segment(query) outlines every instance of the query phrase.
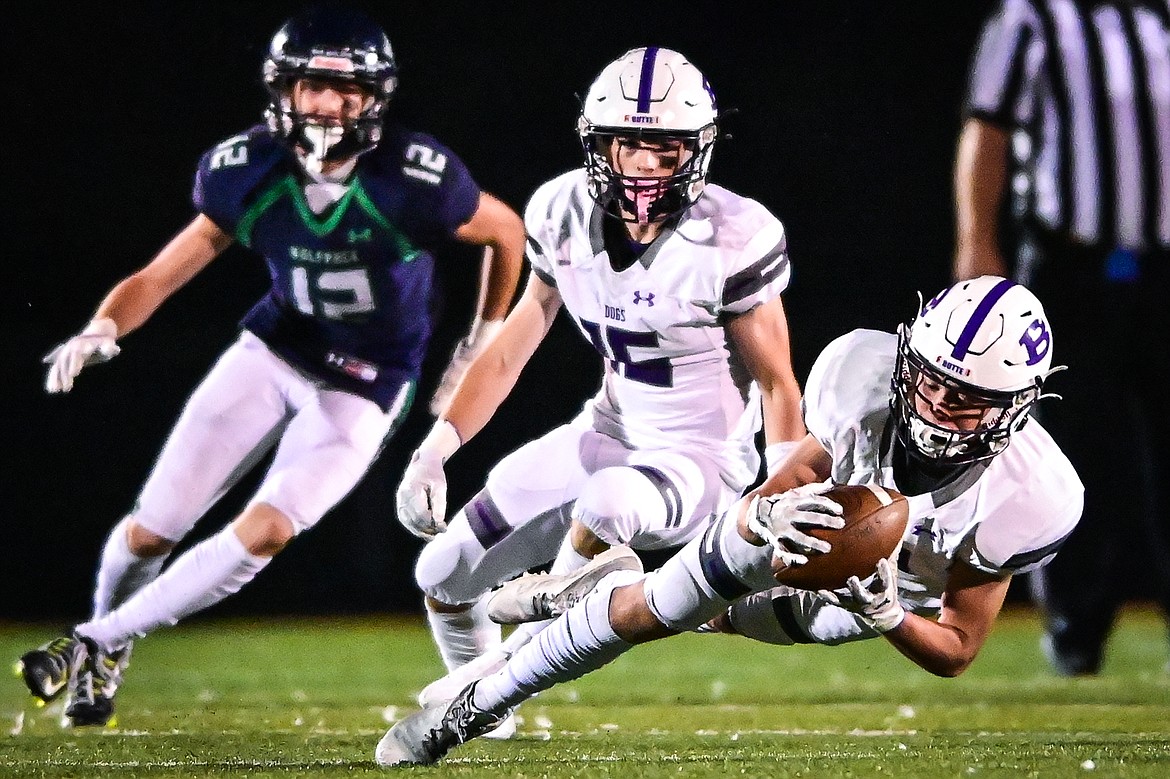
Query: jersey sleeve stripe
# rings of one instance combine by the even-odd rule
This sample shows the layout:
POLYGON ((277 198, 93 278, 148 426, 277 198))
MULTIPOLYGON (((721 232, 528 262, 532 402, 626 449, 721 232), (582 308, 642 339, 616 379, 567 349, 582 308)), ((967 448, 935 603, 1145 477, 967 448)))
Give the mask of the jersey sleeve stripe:
POLYGON ((747 268, 729 276, 724 285, 720 303, 725 306, 756 293, 787 271, 789 263, 786 245, 786 240, 782 239, 770 252, 747 268))
POLYGON ((556 280, 552 275, 540 268, 534 265, 531 266, 532 273, 548 286, 555 288, 557 287, 556 280))
POLYGON ((1003 565, 1003 569, 1018 572, 1028 568, 1032 568, 1037 566, 1048 558, 1054 556, 1070 535, 1070 533, 1057 540, 1038 549, 1019 553, 1009 558, 1003 565))

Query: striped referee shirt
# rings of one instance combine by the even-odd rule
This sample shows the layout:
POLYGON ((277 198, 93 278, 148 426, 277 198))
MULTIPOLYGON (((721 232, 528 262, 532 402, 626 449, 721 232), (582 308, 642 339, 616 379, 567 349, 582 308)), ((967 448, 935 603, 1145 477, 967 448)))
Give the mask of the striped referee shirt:
POLYGON ((1012 150, 1018 169, 1011 186, 1025 213, 1044 227, 1084 244, 1139 249, 1170 246, 1170 33, 1168 0, 1003 0, 985 24, 971 67, 965 113, 1013 131, 1012 150))

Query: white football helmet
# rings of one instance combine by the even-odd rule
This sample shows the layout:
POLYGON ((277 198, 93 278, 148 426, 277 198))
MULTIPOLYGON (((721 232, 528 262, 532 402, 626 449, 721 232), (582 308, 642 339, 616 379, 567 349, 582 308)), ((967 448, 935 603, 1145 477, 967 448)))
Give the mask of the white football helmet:
POLYGON ((1057 368, 1052 368, 1052 333, 1040 301, 1026 288, 1004 277, 985 276, 960 282, 943 291, 922 306, 915 320, 901 328, 891 402, 902 443, 914 452, 932 461, 960 464, 994 456, 1008 447, 1010 435, 1024 424, 1034 403, 1043 397, 1042 384, 1057 368))
POLYGON ((675 216, 698 199, 703 190, 717 133, 715 95, 703 74, 683 55, 667 48, 647 47, 630 50, 604 68, 588 90, 578 124, 591 196, 604 208, 617 199, 623 210, 634 215, 641 211, 650 222, 675 216), (614 137, 627 137, 653 141, 680 140, 684 146, 677 173, 664 178, 649 180, 620 174, 614 167, 611 155, 614 137), (634 202, 652 196, 649 206, 634 202))

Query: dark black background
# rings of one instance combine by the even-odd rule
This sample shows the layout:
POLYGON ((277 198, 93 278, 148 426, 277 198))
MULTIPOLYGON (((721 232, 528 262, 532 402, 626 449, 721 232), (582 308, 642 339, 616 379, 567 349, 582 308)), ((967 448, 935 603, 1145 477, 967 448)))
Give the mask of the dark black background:
MULTIPOLYGON (((182 403, 219 352, 234 338, 238 319, 266 287, 261 261, 235 246, 169 301, 144 328, 122 340, 123 354, 110 364, 85 371, 67 396, 44 395, 41 355, 85 324, 106 289, 142 264, 193 215, 189 192, 196 161, 204 150, 258 120, 266 98, 258 75, 269 37, 299 2, 184 2, 36 5, 5 22, 4 214, 3 377, 3 477, 0 617, 30 619, 83 617, 100 548, 108 529, 129 507, 182 403)), ((678 47, 708 74, 723 109, 737 109, 724 126, 734 136, 716 149, 711 179, 768 205, 787 225, 794 273, 787 300, 798 377, 829 339, 859 325, 890 329, 912 313, 918 289, 928 294, 947 284, 953 235, 950 173, 968 58, 989 2, 807 0, 764 3, 539 3, 525 2, 372 2, 364 4, 390 34, 402 72, 393 110, 403 124, 435 134, 464 158, 482 186, 520 210, 537 184, 581 162, 575 131, 578 99, 602 65, 635 45, 678 47)), ((404 462, 431 424, 423 401, 468 321, 476 272, 475 254, 456 247, 445 254, 441 277, 444 309, 417 403, 407 422, 361 485, 314 530, 295 541, 254 583, 211 613, 411 610, 419 608, 410 570, 420 545, 394 519, 393 492, 404 462)), ((571 416, 598 385, 597 357, 562 320, 540 349, 496 419, 448 465, 452 506, 470 497, 498 457, 571 416)), ((227 496, 199 525, 193 537, 204 537, 240 509, 254 478, 227 496)))

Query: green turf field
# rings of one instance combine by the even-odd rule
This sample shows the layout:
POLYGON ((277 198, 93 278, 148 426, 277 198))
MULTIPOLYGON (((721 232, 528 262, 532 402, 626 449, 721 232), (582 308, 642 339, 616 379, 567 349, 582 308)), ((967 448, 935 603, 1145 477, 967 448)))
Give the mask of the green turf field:
MULTIPOLYGON (((1067 680, 1051 675, 1039 654, 1037 622, 1029 611, 1006 613, 974 667, 957 680, 937 679, 915 668, 881 640, 843 647, 771 647, 734 637, 687 635, 635 649, 612 665, 584 679, 547 691, 521 708, 521 737, 509 742, 478 741, 456 750, 441 766, 427 769, 379 769, 372 761, 373 748, 390 721, 411 709, 414 694, 441 670, 421 619, 304 620, 194 623, 158 633, 139 643, 127 683, 119 697, 118 728, 103 730, 62 730, 60 706, 36 709, 18 678, 7 676, 0 705, 5 734, 0 759, 0 777, 353 777, 383 775, 538 777, 873 777, 1170 776, 1170 679, 1164 623, 1152 611, 1126 611, 1100 678, 1067 680)), ((50 627, 0 624, 0 654, 10 660, 49 637, 50 627)))

